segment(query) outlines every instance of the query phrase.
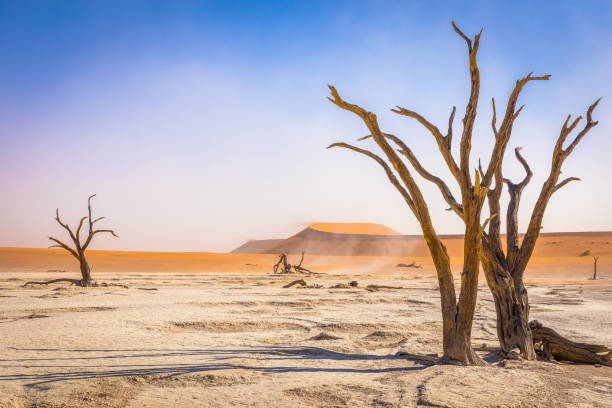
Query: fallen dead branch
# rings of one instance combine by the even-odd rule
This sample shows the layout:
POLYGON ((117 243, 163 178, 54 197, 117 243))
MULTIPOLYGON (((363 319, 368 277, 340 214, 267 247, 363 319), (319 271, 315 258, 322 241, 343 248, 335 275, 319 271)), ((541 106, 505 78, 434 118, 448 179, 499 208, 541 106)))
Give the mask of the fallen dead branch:
POLYGON ((536 320, 529 323, 533 338, 534 348, 544 359, 548 360, 552 357, 557 360, 569 361, 581 363, 595 364, 599 364, 612 367, 612 349, 602 345, 574 342, 565 338, 552 329, 544 326, 536 320))
POLYGON ((417 262, 413 261, 412 263, 408 264, 400 263, 395 266, 398 268, 402 267, 405 268, 409 268, 422 269, 422 266, 415 263, 417 262))
MULTIPOLYGON (((55 279, 47 281, 29 281, 23 284, 22 287, 26 287, 29 285, 46 285, 59 282, 68 282, 74 285, 78 286, 82 286, 82 280, 65 278, 58 278, 60 279, 55 279)), ((121 284, 101 282, 91 281, 88 287, 117 287, 126 289, 130 288, 127 285, 121 284)))
POLYGON ((358 287, 358 282, 356 281, 350 281, 348 284, 340 283, 333 285, 328 288, 332 289, 345 289, 358 287))
POLYGON ((23 288, 29 285, 46 285, 59 282, 68 282, 72 284, 73 285, 81 286, 81 280, 64 278, 58 278, 60 279, 56 279, 47 281, 29 281, 23 284, 23 288))
POLYGON ((302 279, 298 279, 293 281, 288 284, 283 286, 283 288, 289 288, 295 285, 299 285, 302 287, 307 287, 307 286, 306 282, 302 279))
POLYGON ((383 289, 406 289, 403 287, 390 286, 382 285, 368 285, 366 288, 366 290, 371 291, 377 291, 383 289))
POLYGON ((314 284, 308 285, 303 279, 299 279, 291 282, 286 285, 283 286, 283 288, 289 288, 296 285, 301 288, 313 288, 317 289, 318 288, 322 288, 322 286, 318 284, 314 284))

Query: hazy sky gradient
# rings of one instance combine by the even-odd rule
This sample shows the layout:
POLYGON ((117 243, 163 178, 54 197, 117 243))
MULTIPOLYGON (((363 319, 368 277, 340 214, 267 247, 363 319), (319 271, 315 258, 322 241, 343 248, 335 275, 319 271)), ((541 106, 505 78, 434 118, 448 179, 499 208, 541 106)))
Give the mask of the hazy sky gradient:
MULTIPOLYGON (((444 129, 453 104, 458 110, 455 131, 459 133, 469 89, 466 44, 451 30, 452 19, 470 36, 484 27, 479 54, 482 83, 472 162, 488 157, 492 145, 490 97, 495 97, 501 111, 516 79, 530 72, 553 75, 550 82, 529 83, 519 102, 527 105, 517 122, 509 151, 520 145, 535 174, 525 193, 518 219, 524 229, 538 191, 549 170, 552 148, 567 114, 584 115, 587 106, 600 96, 604 98, 594 116, 600 122, 567 160, 563 176, 579 176, 584 181, 567 186, 552 198, 544 223, 544 231, 611 230, 612 80, 612 2, 472 2, 470 6, 454 2, 245 2, 170 2, 4 1, 0 3, 0 193, 0 246, 47 247, 46 235, 63 235, 53 218, 56 206, 71 224, 85 214, 87 195, 97 193, 93 211, 108 218, 105 225, 115 228, 121 238, 100 237, 91 248, 137 250, 228 251, 250 238, 285 237, 314 221, 357 221, 381 223, 408 235, 421 233, 416 220, 376 163, 349 151, 324 149, 334 141, 353 142, 368 132, 358 118, 326 101, 328 83, 334 84, 345 99, 377 113, 382 129, 404 138, 430 170, 452 181, 430 135, 411 120, 389 112, 396 104, 416 110, 444 129)), ((461 233, 462 225, 432 186, 421 182, 440 233, 461 233)), ((522 177, 521 167, 508 155, 505 171, 516 179, 522 177)))

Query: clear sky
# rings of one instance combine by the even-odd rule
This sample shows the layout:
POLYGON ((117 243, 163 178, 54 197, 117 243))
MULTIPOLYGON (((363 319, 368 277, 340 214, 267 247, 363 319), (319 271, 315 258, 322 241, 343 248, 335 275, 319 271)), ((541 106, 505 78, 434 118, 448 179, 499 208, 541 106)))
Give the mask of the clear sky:
MULTIPOLYGON (((56 206, 71 224, 85 214, 87 195, 97 193, 93 211, 108 218, 105 225, 115 228, 121 238, 101 237, 91 248, 138 250, 228 251, 250 238, 287 237, 313 221, 357 221, 382 223, 405 234, 421 233, 415 219, 376 163, 349 151, 324 149, 334 141, 353 142, 367 131, 359 119, 327 102, 327 83, 334 84, 344 98, 377 113, 383 129, 404 138, 430 170, 452 181, 429 134, 409 119, 389 112, 396 104, 417 110, 444 128, 452 105, 457 105, 459 118, 463 116, 469 88, 466 45, 452 30, 451 19, 470 35, 483 28, 479 57, 482 80, 481 99, 474 139, 474 160, 487 158, 492 144, 490 97, 502 106, 517 79, 530 72, 553 75, 550 82, 530 83, 519 101, 527 105, 517 122, 510 147, 521 146, 536 175, 526 191, 519 216, 523 229, 540 187, 549 170, 552 147, 567 113, 581 115, 597 97, 604 97, 594 117, 601 122, 567 160, 563 176, 579 176, 584 181, 567 186, 553 198, 544 221, 544 231, 612 230, 612 159, 612 2, 597 2, 490 2, 286 1, 282 2, 226 1, 163 2, 149 1, 0 1, 0 246, 46 247, 48 234, 62 234, 53 217, 56 206)), ((440 233, 461 233, 463 224, 446 207, 437 190, 422 181, 435 222, 440 233)), ((509 155, 506 167, 509 176, 522 177, 519 164, 509 155)))

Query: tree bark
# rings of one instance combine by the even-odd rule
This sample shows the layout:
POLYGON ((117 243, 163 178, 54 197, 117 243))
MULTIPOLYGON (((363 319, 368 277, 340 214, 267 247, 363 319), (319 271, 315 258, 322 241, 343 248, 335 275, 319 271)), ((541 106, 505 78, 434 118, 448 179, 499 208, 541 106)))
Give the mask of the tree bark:
POLYGON ((483 267, 489 288, 493 296, 496 312, 498 341, 503 354, 507 355, 513 350, 518 348, 522 357, 532 361, 536 358, 531 331, 528 324, 529 320, 529 306, 527 292, 521 283, 521 289, 517 289, 509 271, 505 270, 502 265, 497 265, 490 261, 483 260, 483 267))
POLYGON ((80 262, 80 269, 82 277, 81 282, 81 286, 85 287, 89 287, 92 283, 91 272, 90 268, 84 254, 82 254, 79 260, 80 262))
POLYGON ((581 363, 599 364, 612 367, 612 349, 602 345, 574 342, 565 338, 552 329, 543 326, 537 321, 533 321, 529 323, 533 333, 533 339, 534 343, 542 353, 544 358, 549 361, 552 356, 558 360, 563 360, 581 363))

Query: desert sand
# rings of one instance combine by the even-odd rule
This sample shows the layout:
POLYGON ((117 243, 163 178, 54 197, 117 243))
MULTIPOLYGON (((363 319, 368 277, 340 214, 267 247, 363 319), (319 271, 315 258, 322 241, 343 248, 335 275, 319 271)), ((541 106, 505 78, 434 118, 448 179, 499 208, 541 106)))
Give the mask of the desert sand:
MULTIPOLYGON (((0 348, 2 352, 0 378, 0 407, 148 407, 171 406, 252 407, 406 407, 425 406, 448 407, 612 407, 612 372, 610 368, 566 363, 500 360, 497 351, 494 307, 482 276, 472 342, 490 366, 484 368, 432 365, 428 360, 441 353, 441 319, 437 281, 431 260, 425 257, 306 256, 304 265, 322 275, 280 276, 270 273, 277 256, 264 254, 167 253, 89 251, 93 277, 104 286, 83 289, 62 284, 22 288, 26 280, 78 276, 78 264, 59 250, 2 248, 0 254, 0 348), (282 288, 284 284, 299 277, 321 288, 282 288), (330 289, 335 284, 358 280, 357 288, 330 289), (398 350, 421 355, 417 360, 395 357, 398 350), (398 262, 422 264, 422 269, 395 268, 398 262), (401 289, 365 290, 369 284, 395 286, 401 289)), ((612 255, 599 255, 600 280, 591 281, 592 258, 574 255, 581 245, 596 246, 588 241, 548 256, 534 257, 527 274, 533 317, 575 340, 612 345, 612 289, 612 255)), ((460 267, 460 257, 453 257, 454 265, 460 267)), ((293 254, 289 262, 300 260, 293 254)))

